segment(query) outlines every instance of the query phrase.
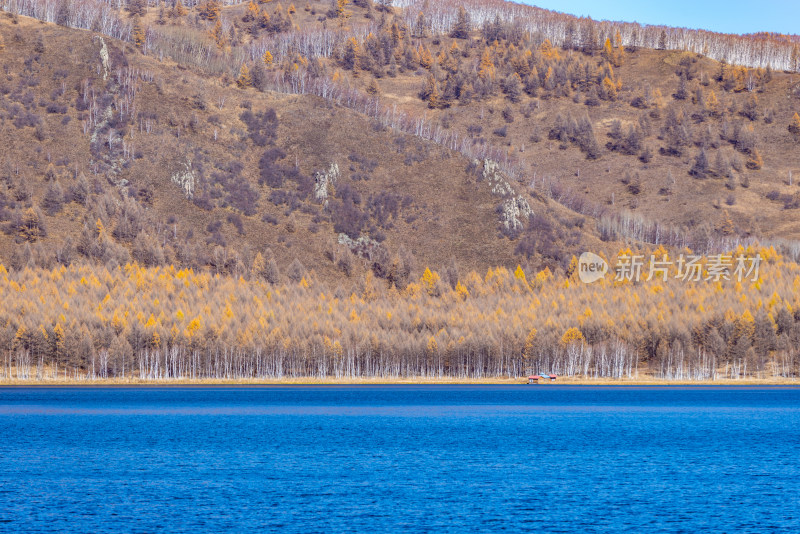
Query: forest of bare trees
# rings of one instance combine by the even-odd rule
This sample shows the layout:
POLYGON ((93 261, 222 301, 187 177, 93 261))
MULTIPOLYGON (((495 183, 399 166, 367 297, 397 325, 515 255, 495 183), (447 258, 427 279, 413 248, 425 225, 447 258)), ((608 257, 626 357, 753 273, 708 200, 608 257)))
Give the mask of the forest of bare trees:
MULTIPOLYGON (((132 4, 91 0, 77 2, 29 0, 1 0, 0 9, 70 26, 88 29, 136 43, 144 54, 198 67, 210 74, 237 77, 241 66, 250 64, 247 85, 294 94, 315 94, 379 119, 383 124, 434 141, 474 159, 489 158, 499 162, 507 176, 516 177, 523 171, 512 155, 486 144, 479 144, 424 117, 411 116, 381 103, 379 98, 337 80, 337 74, 318 60, 333 60, 345 69, 381 76, 384 69, 417 69, 420 65, 430 70, 423 97, 435 107, 446 107, 457 100, 460 104, 502 92, 512 103, 523 90, 531 96, 558 97, 565 87, 583 92, 588 105, 593 99, 614 100, 623 83, 613 72, 626 48, 661 48, 694 51, 726 62, 758 68, 740 71, 731 67, 721 75, 735 85, 764 83, 764 68, 796 70, 800 62, 799 44, 784 36, 731 36, 702 31, 601 22, 577 18, 529 6, 498 1, 465 3, 463 7, 447 2, 394 2, 395 7, 403 8, 400 18, 351 21, 346 25, 316 26, 254 33, 252 39, 228 38, 236 32, 231 20, 218 16, 214 28, 206 13, 217 13, 205 3, 181 3, 188 8, 195 7, 192 25, 142 25, 134 35, 135 20, 118 9, 132 4), (457 47, 433 57, 420 38, 440 35, 467 35, 470 30, 484 37, 484 45, 472 50, 457 47), (556 47, 600 55, 607 61, 600 70, 578 56, 561 57, 556 47), (264 57, 270 58, 265 70, 264 57)), ((588 136, 571 136, 590 159, 600 154, 592 131, 588 136)), ((660 94, 641 97, 644 107, 659 107, 660 94)), ((177 3, 149 2, 148 6, 176 10, 177 3)), ((282 12, 251 5, 265 16, 282 12)), ((647 147, 637 147, 634 154, 646 158, 647 147)))
MULTIPOLYGON (((599 21, 567 15, 535 7, 498 0, 468 0, 464 2, 437 2, 397 0, 388 4, 402 9, 407 26, 422 34, 446 35, 451 32, 458 19, 458 7, 463 6, 469 16, 470 30, 497 24, 499 31, 537 36, 541 40, 548 39, 553 45, 569 49, 601 49, 604 41, 616 35, 621 35, 622 46, 634 48, 687 50, 736 65, 794 71, 800 68, 799 42, 788 36, 765 34, 742 36, 721 34, 702 30, 599 21)), ((119 39, 131 40, 132 22, 120 16, 119 11, 131 2, 120 0, 78 0, 1 0, 0 8, 6 11, 76 28, 91 29, 119 39)), ((374 28, 358 23, 347 32, 291 32, 274 43, 277 52, 301 53, 307 57, 324 56, 332 53, 335 44, 352 36, 361 39, 374 28)), ((151 7, 172 7, 175 2, 157 0, 144 3, 151 7)), ((201 4, 198 0, 187 0, 181 3, 188 8, 201 4)), ((233 5, 241 2, 222 0, 219 5, 233 5)), ((175 35, 171 38, 179 41, 185 37, 175 35)))
POLYGON ((800 66, 800 57, 796 37, 777 35, 736 36, 701 30, 590 20, 530 6, 499 0, 468 0, 461 2, 428 2, 421 0, 395 0, 394 5, 405 8, 404 13, 409 24, 416 24, 422 12, 427 27, 432 33, 445 34, 451 31, 458 18, 458 7, 463 6, 469 14, 473 25, 477 28, 497 21, 518 31, 540 35, 542 39, 549 39, 554 45, 566 48, 589 48, 600 49, 606 38, 610 38, 619 32, 624 46, 635 48, 686 50, 702 54, 717 60, 739 65, 797 71, 800 66))

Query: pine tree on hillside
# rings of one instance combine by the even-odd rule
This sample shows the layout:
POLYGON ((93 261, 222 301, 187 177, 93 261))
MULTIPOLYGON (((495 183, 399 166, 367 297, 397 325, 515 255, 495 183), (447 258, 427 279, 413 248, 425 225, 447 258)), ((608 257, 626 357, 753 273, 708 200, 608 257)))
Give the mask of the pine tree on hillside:
POLYGON ((49 184, 41 203, 41 207, 44 208, 47 213, 52 216, 61 211, 64 200, 64 192, 57 180, 53 180, 49 184))
POLYGON ((431 109, 435 109, 441 106, 440 96, 437 84, 434 79, 431 93, 428 98, 428 107, 431 109))
POLYGON ((28 242, 33 242, 47 235, 43 222, 44 218, 38 208, 28 208, 22 216, 19 231, 21 237, 28 242))
POLYGON ((369 84, 366 89, 366 91, 369 95, 376 96, 380 94, 380 88, 375 78, 372 78, 369 84))
POLYGON ((617 95, 617 89, 614 83, 609 77, 605 77, 602 82, 601 87, 601 91, 600 95, 602 99, 612 101, 616 99, 617 95))
POLYGON ((718 98, 713 90, 706 95, 705 102, 705 110, 710 116, 715 117, 719 115, 720 108, 718 98))
POLYGON ((522 93, 522 82, 520 76, 515 71, 505 79, 503 89, 509 100, 514 103, 518 102, 522 93))
POLYGON ((246 64, 242 64, 239 76, 236 82, 238 87, 243 89, 247 88, 252 87, 252 78, 249 70, 246 64))
POLYGON ((259 91, 263 91, 266 87, 267 79, 266 71, 264 67, 260 62, 256 62, 251 70, 251 74, 252 86, 259 91))
POLYGON ((460 5, 457 16, 457 20, 451 31, 450 36, 457 39, 465 39, 469 38, 469 33, 471 29, 471 23, 469 15, 462 5, 461 7, 460 5))
POLYGON ((427 69, 430 69, 433 63, 432 55, 429 49, 422 44, 421 44, 418 50, 420 66, 427 69))
POLYGON ((493 78, 495 69, 494 63, 493 63, 489 52, 489 48, 485 48, 483 52, 479 68, 478 76, 484 80, 493 78))
POLYGON ((280 272, 274 257, 271 257, 271 254, 267 254, 270 256, 266 263, 266 265, 262 274, 264 280, 273 285, 277 284, 280 280, 280 272))
POLYGON ((336 17, 340 19, 345 19, 350 16, 350 12, 346 10, 346 6, 350 3, 349 0, 332 0, 334 7, 333 7, 336 17))
POLYGON ((260 10, 258 6, 254 0, 250 0, 247 7, 245 14, 242 19, 243 22, 251 22, 256 20, 260 10))
POLYGON ((257 253, 253 260, 250 271, 251 279, 256 279, 262 277, 266 267, 266 261, 264 257, 261 252, 257 252, 257 253))
POLYGON ((758 149, 754 148, 751 152, 750 156, 746 163, 746 168, 753 170, 760 170, 763 165, 763 159, 758 149))
POLYGON ((186 15, 187 11, 183 4, 181 0, 176 0, 176 1, 169 15, 173 18, 180 18, 186 15))
POLYGON ((358 42, 355 37, 351 37, 347 42, 343 57, 342 58, 342 66, 348 70, 357 70, 359 66, 359 62, 360 50, 358 42))
POLYGON ((435 77, 430 73, 421 87, 419 95, 422 100, 425 101, 429 100, 431 95, 434 91, 436 83, 435 77))
POLYGON ((608 62, 616 67, 620 66, 619 65, 617 55, 612 45, 610 38, 607 38, 605 41, 602 52, 602 57, 608 62))
POLYGON ((136 17, 133 23, 132 36, 134 44, 138 49, 142 50, 146 42, 146 36, 144 31, 142 27, 140 19, 136 17))
POLYGON ((691 175, 697 178, 705 178, 709 170, 709 165, 707 157, 705 150, 701 148, 689 173, 691 175))
POLYGON ((688 98, 689 94, 687 86, 687 81, 685 76, 681 76, 679 82, 678 88, 673 96, 678 100, 685 100, 688 98))
POLYGON ((215 42, 218 48, 223 49, 226 43, 226 39, 225 32, 223 31, 220 19, 217 19, 213 27, 209 33, 209 37, 215 42))
POLYGON ((199 14, 200 18, 210 21, 214 21, 218 20, 221 9, 221 3, 217 0, 209 0, 205 3, 199 7, 199 14))
POLYGON ((300 259, 295 258, 289 266, 287 270, 287 275, 290 280, 294 282, 300 282, 304 277, 306 273, 306 269, 303 265, 299 260, 300 259))
POLYGON ((788 127, 789 132, 793 134, 796 138, 800 138, 800 115, 796 112, 795 112, 788 127))
POLYGON ((126 9, 127 9, 132 16, 143 16, 146 14, 147 4, 147 0, 130 0, 126 9))

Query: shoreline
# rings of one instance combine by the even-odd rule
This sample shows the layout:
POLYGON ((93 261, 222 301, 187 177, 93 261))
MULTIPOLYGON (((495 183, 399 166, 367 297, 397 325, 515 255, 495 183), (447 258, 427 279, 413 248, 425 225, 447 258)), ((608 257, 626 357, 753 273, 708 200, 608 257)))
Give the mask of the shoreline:
POLYGON ((278 379, 166 379, 150 380, 113 378, 113 379, 78 380, 74 379, 50 380, 20 379, 0 380, 0 388, 11 387, 157 387, 208 386, 352 386, 363 385, 367 386, 428 385, 516 385, 543 388, 554 386, 703 386, 729 386, 800 387, 800 379, 759 379, 671 380, 648 377, 619 379, 571 377, 559 378, 555 381, 547 381, 536 384, 528 384, 525 378, 486 378, 478 379, 456 378, 328 378, 298 377, 278 379))

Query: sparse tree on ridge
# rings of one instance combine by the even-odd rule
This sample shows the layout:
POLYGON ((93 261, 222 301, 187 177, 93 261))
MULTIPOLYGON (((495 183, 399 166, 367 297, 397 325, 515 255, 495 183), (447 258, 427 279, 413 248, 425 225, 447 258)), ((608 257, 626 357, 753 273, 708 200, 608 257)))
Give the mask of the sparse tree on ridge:
POLYGON ((456 23, 454 25, 451 31, 450 36, 457 39, 468 39, 471 28, 470 16, 463 6, 459 6, 456 23))

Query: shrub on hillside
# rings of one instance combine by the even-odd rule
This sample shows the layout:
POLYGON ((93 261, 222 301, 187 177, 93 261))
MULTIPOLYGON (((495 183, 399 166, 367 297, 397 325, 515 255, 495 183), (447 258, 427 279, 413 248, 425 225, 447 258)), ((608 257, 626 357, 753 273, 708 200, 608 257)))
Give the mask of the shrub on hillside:
POLYGON ((279 122, 277 115, 274 109, 270 108, 254 114, 249 108, 240 115, 240 119, 245 123, 248 129, 249 137, 256 146, 263 147, 273 143, 277 135, 277 130, 279 122))

